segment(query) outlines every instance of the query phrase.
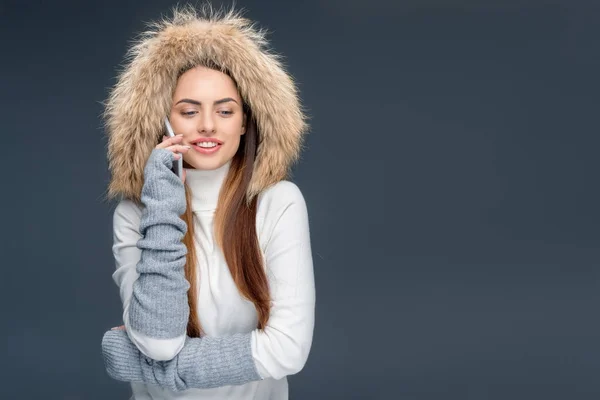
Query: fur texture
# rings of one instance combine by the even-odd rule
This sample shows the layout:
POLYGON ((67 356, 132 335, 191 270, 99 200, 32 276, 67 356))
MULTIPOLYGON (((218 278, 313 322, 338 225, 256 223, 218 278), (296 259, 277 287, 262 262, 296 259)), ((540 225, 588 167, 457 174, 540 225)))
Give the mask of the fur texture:
POLYGON ((126 63, 108 97, 103 114, 108 141, 108 159, 111 178, 108 189, 108 198, 120 196, 139 202, 142 188, 144 167, 150 154, 165 133, 164 118, 169 112, 178 74, 182 69, 212 61, 229 73, 236 83, 243 99, 251 108, 258 127, 259 145, 252 178, 248 187, 247 202, 271 185, 287 177, 292 164, 298 160, 303 146, 303 138, 308 128, 293 79, 284 70, 280 57, 269 50, 264 30, 257 30, 250 21, 242 17, 239 11, 215 11, 208 4, 198 9, 189 5, 173 8, 171 18, 148 23, 148 30, 140 34, 133 42, 126 55, 126 63))

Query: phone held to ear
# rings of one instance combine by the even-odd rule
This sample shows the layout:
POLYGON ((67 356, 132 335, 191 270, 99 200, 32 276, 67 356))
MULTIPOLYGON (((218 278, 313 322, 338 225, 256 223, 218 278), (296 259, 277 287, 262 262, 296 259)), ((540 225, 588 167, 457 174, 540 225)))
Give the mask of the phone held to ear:
MULTIPOLYGON (((182 179, 183 169, 183 155, 180 153, 176 153, 181 156, 178 160, 174 160, 172 169, 175 174, 181 179, 182 179)), ((175 135, 172 128, 170 123, 168 117, 165 117, 165 123, 167 132, 169 137, 174 137, 175 135)))

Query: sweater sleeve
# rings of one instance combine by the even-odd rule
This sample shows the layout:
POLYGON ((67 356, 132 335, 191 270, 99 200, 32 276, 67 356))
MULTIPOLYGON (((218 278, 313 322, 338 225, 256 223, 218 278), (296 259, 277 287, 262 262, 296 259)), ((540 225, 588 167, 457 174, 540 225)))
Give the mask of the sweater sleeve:
POLYGON ((307 207, 300 189, 293 182, 281 181, 274 196, 281 198, 280 212, 275 214, 276 221, 265 250, 265 258, 272 302, 269 320, 264 330, 253 330, 251 338, 252 352, 260 377, 279 379, 299 372, 306 363, 311 346, 314 328, 315 304, 315 286, 307 207))
POLYGON ((180 217, 185 211, 185 194, 182 181, 169 169, 172 162, 172 152, 164 149, 154 149, 145 168, 145 180, 141 198, 144 206, 141 211, 131 200, 123 200, 116 208, 113 219, 113 252, 117 269, 112 277, 119 287, 124 308, 123 319, 126 330, 131 340, 143 354, 155 360, 168 360, 174 358, 183 347, 189 312, 187 300, 187 291, 190 285, 185 278, 184 268, 187 249, 181 241, 188 227, 180 217))
POLYGON ((110 330, 104 334, 102 341, 102 352, 106 369, 110 377, 117 380, 129 382, 143 382, 150 385, 155 385, 175 391, 182 391, 192 388, 204 389, 234 385, 240 385, 253 381, 261 380, 250 350, 250 333, 241 333, 220 337, 186 338, 184 346, 174 359, 165 361, 156 361, 144 356, 129 339, 127 333, 121 330, 110 330))

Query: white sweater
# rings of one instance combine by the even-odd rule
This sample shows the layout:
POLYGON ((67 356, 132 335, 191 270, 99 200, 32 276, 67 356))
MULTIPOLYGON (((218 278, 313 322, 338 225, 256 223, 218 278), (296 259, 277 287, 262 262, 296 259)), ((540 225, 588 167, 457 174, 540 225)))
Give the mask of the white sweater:
MULTIPOLYGON (((241 296, 232 278, 221 250, 216 244, 213 234, 213 220, 220 189, 232 161, 215 170, 186 169, 186 182, 193 193, 192 210, 194 215, 195 239, 198 262, 198 315, 205 335, 215 337, 244 332, 252 332, 252 355, 262 380, 239 386, 227 386, 210 389, 190 389, 179 393, 153 385, 131 383, 133 395, 130 399, 141 400, 175 399, 184 400, 217 399, 263 399, 284 400, 288 398, 287 376, 299 372, 306 362, 312 343, 315 307, 315 288, 307 209, 302 193, 293 182, 282 180, 259 194, 256 226, 260 247, 264 257, 272 301, 270 317, 264 332, 256 329, 258 320, 254 304, 241 296)), ((142 251, 135 246, 140 238, 139 227, 142 209, 129 200, 122 200, 115 209, 113 223, 114 243, 112 248, 116 264, 113 279, 119 287, 124 309, 123 320, 129 337, 142 353, 156 360, 168 360, 174 358, 183 347, 185 335, 172 339, 152 339, 132 330, 129 325, 128 311, 133 285, 138 276, 136 266, 142 251)))

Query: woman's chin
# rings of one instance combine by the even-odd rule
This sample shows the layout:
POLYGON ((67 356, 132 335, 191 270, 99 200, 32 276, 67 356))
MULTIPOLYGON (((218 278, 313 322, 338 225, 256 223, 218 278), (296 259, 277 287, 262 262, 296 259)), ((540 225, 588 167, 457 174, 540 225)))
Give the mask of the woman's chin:
POLYGON ((213 170, 218 168, 222 164, 220 158, 213 158, 215 159, 195 160, 197 159, 191 160, 187 160, 189 161, 184 160, 183 167, 188 169, 207 170, 213 170))

